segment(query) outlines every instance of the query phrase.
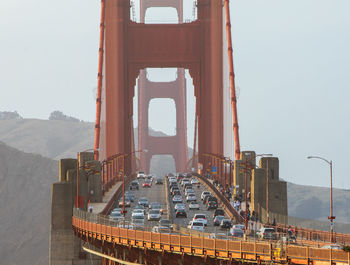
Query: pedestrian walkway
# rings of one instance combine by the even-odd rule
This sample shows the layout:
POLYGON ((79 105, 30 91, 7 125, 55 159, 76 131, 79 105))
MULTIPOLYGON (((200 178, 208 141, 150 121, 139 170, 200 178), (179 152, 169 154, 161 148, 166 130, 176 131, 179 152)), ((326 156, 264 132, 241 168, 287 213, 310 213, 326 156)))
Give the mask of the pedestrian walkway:
POLYGON ((104 195, 101 203, 91 203, 91 204, 93 208, 93 213, 97 213, 95 214, 101 213, 107 204, 111 199, 115 193, 122 184, 122 181, 120 181, 115 184, 115 185, 111 187, 109 191, 104 194, 106 195, 104 195))

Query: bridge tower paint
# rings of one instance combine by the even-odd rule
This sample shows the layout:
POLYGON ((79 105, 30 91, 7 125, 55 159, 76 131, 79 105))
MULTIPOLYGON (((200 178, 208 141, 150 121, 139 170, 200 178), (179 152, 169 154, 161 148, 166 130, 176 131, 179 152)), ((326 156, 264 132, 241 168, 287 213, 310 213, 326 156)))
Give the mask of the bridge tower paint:
MULTIPOLYGON (((169 82, 152 82, 148 80, 146 70, 141 70, 138 85, 138 150, 148 150, 147 154, 144 152, 140 153, 140 169, 149 173, 152 156, 161 154, 170 155, 174 158, 175 164, 176 172, 181 172, 185 171, 185 167, 188 160, 187 133, 186 104, 186 90, 185 73, 184 69, 179 68, 177 71, 177 77, 175 81, 169 82), (166 98, 173 99, 176 107, 176 135, 167 137, 157 137, 149 135, 149 120, 148 113, 150 101, 156 98, 166 98)), ((183 0, 140 0, 140 22, 144 23, 147 9, 153 7, 174 7, 177 11, 179 23, 183 22, 183 0)))
MULTIPOLYGON (((135 23, 130 20, 130 0, 105 0, 105 25, 104 66, 101 104, 100 147, 100 161, 117 153, 130 153, 132 149, 131 145, 134 87, 140 71, 148 67, 169 67, 189 69, 195 88, 195 94, 198 113, 198 147, 199 161, 207 165, 202 154, 206 153, 223 154, 223 55, 223 11, 222 0, 197 0, 198 20, 191 23, 175 24, 151 24, 135 23)), ((127 172, 130 172, 131 164, 128 158, 127 165, 127 172)))

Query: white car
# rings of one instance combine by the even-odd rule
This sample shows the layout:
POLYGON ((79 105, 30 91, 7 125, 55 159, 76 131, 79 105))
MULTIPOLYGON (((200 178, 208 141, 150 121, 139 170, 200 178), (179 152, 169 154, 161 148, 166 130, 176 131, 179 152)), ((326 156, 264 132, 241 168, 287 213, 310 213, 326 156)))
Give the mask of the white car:
POLYGON ((182 196, 180 195, 175 195, 172 200, 174 204, 178 203, 182 203, 183 201, 182 196))
POLYGON ((137 178, 138 179, 144 179, 145 177, 145 173, 140 171, 139 173, 138 171, 137 178))
POLYGON ((159 210, 150 210, 148 214, 148 221, 159 221, 161 218, 161 214, 159 210))
POLYGON ((144 226, 144 215, 134 215, 136 216, 132 217, 131 222, 134 227, 139 226, 144 226))
POLYGON ((186 200, 187 202, 196 201, 196 196, 193 194, 188 194, 186 198, 186 200))
POLYGON ((195 221, 202 221, 206 227, 207 225, 207 219, 205 214, 203 214, 197 213, 199 214, 195 214, 192 220, 195 221))
POLYGON ((204 222, 200 221, 191 220, 188 226, 189 230, 190 229, 203 232, 204 230, 204 226, 205 226, 204 222))
POLYGON ((179 209, 187 210, 186 209, 186 205, 182 203, 177 203, 174 208, 175 208, 175 211, 179 209))
POLYGON ((120 213, 122 212, 112 212, 110 215, 110 219, 119 221, 123 220, 123 214, 120 213))
POLYGON ((201 200, 204 200, 204 197, 207 195, 211 195, 211 192, 207 191, 203 191, 201 195, 201 200))
POLYGON ((144 212, 140 209, 137 209, 133 210, 132 214, 132 218, 136 217, 137 218, 141 219, 141 217, 143 218, 145 217, 144 212))
POLYGON ((200 206, 197 202, 193 201, 189 204, 189 209, 192 210, 199 210, 200 208, 200 206))
POLYGON ((192 178, 191 183, 192 184, 199 184, 199 182, 197 178, 192 178))

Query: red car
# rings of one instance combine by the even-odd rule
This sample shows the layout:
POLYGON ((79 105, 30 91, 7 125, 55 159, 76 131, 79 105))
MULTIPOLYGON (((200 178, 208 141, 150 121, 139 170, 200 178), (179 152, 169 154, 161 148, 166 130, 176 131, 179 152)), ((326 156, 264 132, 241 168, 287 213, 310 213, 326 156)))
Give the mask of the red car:
POLYGON ((142 186, 145 188, 145 187, 149 187, 150 189, 151 185, 151 182, 147 181, 145 181, 142 186))

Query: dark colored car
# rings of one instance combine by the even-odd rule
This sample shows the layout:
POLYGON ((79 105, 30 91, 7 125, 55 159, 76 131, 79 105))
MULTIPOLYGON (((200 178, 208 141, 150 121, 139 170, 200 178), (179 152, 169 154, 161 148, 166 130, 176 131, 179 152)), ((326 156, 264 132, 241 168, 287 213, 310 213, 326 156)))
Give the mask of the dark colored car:
POLYGON ((219 215, 224 216, 225 215, 225 211, 222 209, 216 209, 213 214, 213 218, 217 217, 215 216, 221 216, 219 215))
POLYGON ((139 189, 139 185, 138 181, 132 181, 129 187, 130 190, 138 190, 139 189))
POLYGON ((218 206, 217 202, 213 201, 209 201, 207 205, 207 210, 217 209, 218 206))
POLYGON ((203 199, 203 204, 206 204, 207 201, 210 196, 213 196, 210 194, 206 194, 203 199))
POLYGON ((156 178, 155 184, 161 184, 162 186, 163 182, 163 179, 159 179, 161 178, 157 179, 156 178))
POLYGON ((181 209, 178 209, 176 212, 176 218, 182 216, 180 217, 184 217, 187 218, 187 214, 185 210, 181 209))
POLYGON ((182 195, 181 194, 180 190, 175 190, 172 192, 172 196, 178 195, 182 195))
POLYGON ((185 192, 186 188, 191 188, 192 189, 193 188, 191 183, 186 183, 184 186, 184 190, 185 192))
POLYGON ((231 220, 229 219, 223 219, 221 222, 220 227, 223 228, 231 228, 233 224, 231 220))

